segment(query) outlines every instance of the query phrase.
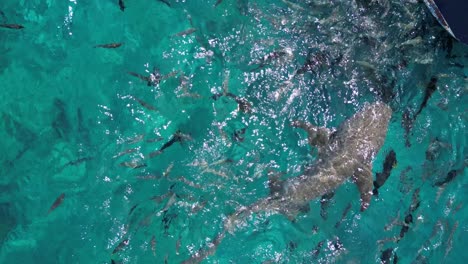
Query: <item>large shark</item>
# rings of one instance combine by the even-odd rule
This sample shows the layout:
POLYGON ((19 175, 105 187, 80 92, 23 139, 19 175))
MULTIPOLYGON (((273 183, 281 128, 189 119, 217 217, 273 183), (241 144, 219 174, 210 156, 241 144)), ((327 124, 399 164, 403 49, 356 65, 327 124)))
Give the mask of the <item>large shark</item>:
POLYGON ((361 212, 369 206, 373 187, 372 162, 382 146, 386 137, 388 125, 392 114, 391 108, 383 103, 378 102, 368 105, 341 124, 336 131, 332 132, 327 128, 314 126, 306 122, 294 121, 291 125, 305 130, 308 135, 308 143, 318 148, 318 160, 314 165, 306 169, 302 175, 282 181, 278 179, 270 179, 270 195, 246 207, 241 208, 227 218, 224 224, 224 228, 206 249, 198 251, 183 263, 198 263, 215 252, 217 247, 225 236, 226 231, 232 233, 239 224, 243 223, 248 216, 258 212, 281 213, 293 221, 298 213, 308 211, 310 201, 335 190, 349 178, 353 179, 359 190, 361 198, 361 212))

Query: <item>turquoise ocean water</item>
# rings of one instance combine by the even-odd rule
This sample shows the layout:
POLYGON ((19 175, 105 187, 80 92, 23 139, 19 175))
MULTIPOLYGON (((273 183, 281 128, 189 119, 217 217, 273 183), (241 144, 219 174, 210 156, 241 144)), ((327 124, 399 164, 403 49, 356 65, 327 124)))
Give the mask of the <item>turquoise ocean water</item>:
POLYGON ((305 133, 288 125, 294 120, 302 120, 333 129, 369 102, 384 101, 392 107, 393 113, 385 143, 373 164, 373 174, 382 172, 385 158, 393 149, 397 161, 391 168, 390 176, 365 212, 360 212, 359 192, 351 180, 340 186, 327 202, 318 198, 310 202, 311 211, 301 214, 292 222, 282 215, 254 214, 232 234, 228 234, 205 263, 461 263, 467 261, 468 225, 467 134, 468 112, 468 47, 451 40, 420 1, 344 1, 154 0, 122 0, 126 8, 122 11, 117 0, 84 1, 80 0, 3 0, 0 6, 0 24, 20 24, 22 29, 0 28, 0 263, 179 263, 208 246, 222 228, 225 218, 237 209, 268 196, 268 176, 295 177, 316 160, 316 151, 308 145, 305 133), (161 74, 159 82, 147 83, 152 72, 161 74), (252 107, 246 111, 239 109, 235 99, 252 107), (118 48, 95 47, 110 43, 122 43, 118 48), (432 87, 436 88, 422 108, 424 97, 432 87), (214 98, 227 92, 237 96, 214 98), (140 79, 128 72, 141 74, 140 79))

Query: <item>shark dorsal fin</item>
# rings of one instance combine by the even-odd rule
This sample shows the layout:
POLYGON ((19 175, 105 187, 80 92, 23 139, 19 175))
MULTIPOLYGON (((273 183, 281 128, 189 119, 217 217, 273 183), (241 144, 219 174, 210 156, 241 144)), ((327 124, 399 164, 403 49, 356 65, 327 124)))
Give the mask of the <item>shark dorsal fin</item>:
POLYGON ((295 127, 300 128, 306 131, 308 135, 308 141, 309 145, 313 147, 317 147, 320 153, 324 147, 328 145, 331 132, 328 128, 324 127, 320 127, 312 125, 311 123, 299 121, 292 121, 291 126, 295 127))

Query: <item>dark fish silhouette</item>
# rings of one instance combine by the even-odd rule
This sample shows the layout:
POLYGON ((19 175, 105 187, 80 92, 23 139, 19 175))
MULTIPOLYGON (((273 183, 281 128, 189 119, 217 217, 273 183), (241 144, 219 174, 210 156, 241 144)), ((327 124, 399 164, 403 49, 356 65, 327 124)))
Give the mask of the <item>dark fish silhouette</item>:
POLYGON ((135 161, 130 161, 132 162, 123 162, 119 164, 120 166, 125 167, 131 168, 134 169, 145 167, 148 165, 144 163, 139 163, 135 161))
POLYGON ((258 66, 251 70, 252 71, 254 71, 260 69, 264 67, 273 61, 284 56, 288 54, 286 51, 282 51, 282 50, 280 51, 274 51, 266 55, 259 61, 258 66))
POLYGON ((382 173, 376 173, 376 179, 373 183, 374 187, 373 193, 374 195, 378 195, 378 189, 383 186, 386 181, 390 175, 393 168, 396 166, 397 162, 396 157, 396 153, 392 149, 387 155, 384 161, 382 173))
POLYGON ((190 28, 188 29, 175 34, 175 36, 184 36, 189 35, 195 32, 196 30, 196 28, 190 28))
POLYGON ((435 186, 439 187, 444 185, 450 182, 459 174, 464 172, 465 168, 465 166, 463 166, 463 167, 457 170, 452 170, 447 173, 446 177, 434 183, 434 187, 435 186))
POLYGON ((435 92, 437 88, 437 84, 438 80, 437 77, 433 76, 430 81, 426 87, 424 95, 423 101, 418 110, 415 114, 413 118, 415 121, 417 117, 420 114, 424 107, 426 107, 428 101, 431 97, 434 92, 435 92))
POLYGON ((166 0, 158 0, 158 1, 163 3, 167 5, 169 7, 171 7, 171 4, 166 0))
POLYGON ((1 23, 6 23, 7 20, 5 15, 3 11, 0 10, 0 17, 2 18, 1 23))
POLYGON ((103 48, 112 49, 121 47, 123 43, 110 43, 106 44, 102 44, 94 46, 96 48, 103 48))
POLYGON ((136 97, 133 97, 135 101, 139 103, 140 105, 148 110, 153 111, 158 111, 157 108, 156 108, 148 103, 147 103, 136 97))
POLYGON ((153 70, 153 71, 149 76, 145 76, 134 72, 128 72, 129 74, 138 78, 146 82, 147 82, 147 86, 154 86, 160 83, 161 81, 174 76, 177 74, 177 71, 173 71, 165 75, 161 75, 161 74, 158 68, 154 67, 153 70))
POLYGON ((381 253, 380 260, 381 260, 381 264, 390 264, 390 260, 393 254, 393 249, 391 248, 389 248, 385 250, 381 253))
POLYGON ((405 136, 404 134, 405 140, 405 145, 406 147, 410 147, 411 145, 409 138, 413 123, 413 119, 411 117, 409 109, 407 109, 403 112, 402 117, 402 125, 405 131, 405 136))
POLYGON ((399 237, 397 241, 401 240, 404 236, 409 230, 410 224, 414 223, 413 222, 413 213, 419 208, 420 204, 420 198, 419 194, 420 192, 420 188, 417 188, 414 192, 412 196, 412 200, 408 212, 405 217, 402 227, 400 231, 399 237))
POLYGON ((113 158, 117 158, 127 154, 129 154, 137 152, 140 149, 138 148, 130 148, 132 149, 128 149, 120 152, 113 156, 113 158))
POLYGON ((128 72, 129 74, 138 78, 148 83, 148 86, 151 86, 151 81, 150 77, 146 76, 133 72, 128 72))
POLYGON ((419 194, 420 192, 420 188, 417 188, 414 192, 412 197, 412 201, 410 205, 409 212, 410 214, 414 212, 415 212, 415 210, 419 208, 420 204, 420 198, 419 194))
POLYGON ((318 69, 322 66, 324 65, 328 65, 329 64, 328 59, 325 53, 321 52, 319 52, 314 54, 310 53, 309 54, 306 60, 302 66, 302 67, 297 70, 295 75, 302 74, 309 72, 316 74, 318 69))
POLYGON ((214 5, 215 9, 219 4, 221 4, 223 0, 217 0, 215 4, 214 5))
POLYGON ((50 208, 48 212, 48 214, 49 214, 59 206, 60 206, 63 201, 63 200, 65 197, 65 193, 63 193, 58 197, 56 199, 50 208))
POLYGON ((120 10, 123 11, 125 10, 125 5, 123 0, 119 0, 118 5, 119 3, 120 10))
POLYGON ((127 238, 125 239, 119 243, 117 247, 113 250, 112 254, 114 254, 120 251, 126 247, 129 243, 129 239, 127 238))
POLYGON ((344 220, 350 210, 352 206, 351 202, 350 204, 349 202, 348 204, 345 208, 342 213, 341 219, 335 224, 335 228, 339 228, 339 227, 344 220))
POLYGON ((68 163, 64 165, 66 166, 70 166, 77 165, 83 162, 88 161, 94 159, 91 157, 83 157, 85 158, 80 158, 76 160, 68 162, 68 163))
POLYGON ((173 144, 177 142, 181 142, 185 140, 190 139, 190 136, 184 134, 179 131, 177 131, 171 138, 168 142, 167 142, 158 150, 150 153, 149 156, 151 158, 160 154, 166 149, 173 145, 173 144))
POLYGON ((250 113, 252 109, 252 105, 244 98, 238 96, 229 92, 225 93, 220 93, 214 94, 211 98, 215 100, 216 100, 223 96, 229 97, 235 100, 235 101, 238 105, 239 111, 246 113, 250 113))
POLYGON ((0 27, 11 29, 18 29, 16 30, 22 29, 25 27, 19 24, 0 24, 0 27))
POLYGON ((151 251, 152 249, 153 256, 156 256, 156 242, 157 244, 155 236, 153 235, 150 242, 151 246, 151 251))
POLYGON ((430 81, 427 85, 424 94, 423 100, 419 108, 413 116, 411 117, 409 109, 407 109, 403 112, 402 121, 402 125, 405 130, 405 146, 410 148, 411 144, 409 138, 410 132, 413 126, 414 121, 416 120, 418 116, 421 112, 426 106, 428 101, 431 97, 433 93, 437 90, 437 82, 438 80, 436 76, 432 76, 430 81))
POLYGON ((326 240, 323 240, 319 242, 318 243, 312 252, 313 257, 316 258, 317 258, 320 253, 321 249, 322 248, 325 241, 326 240))
POLYGON ((412 222, 413 224, 413 217, 411 213, 407 215, 406 214, 402 228, 400 231, 399 237, 398 241, 402 239, 407 232, 409 231, 409 227, 412 222))
POLYGON ((329 192, 329 193, 322 195, 321 199, 320 200, 320 214, 322 218, 322 219, 326 220, 327 218, 327 210, 330 204, 331 199, 332 199, 335 194, 335 192, 329 192))

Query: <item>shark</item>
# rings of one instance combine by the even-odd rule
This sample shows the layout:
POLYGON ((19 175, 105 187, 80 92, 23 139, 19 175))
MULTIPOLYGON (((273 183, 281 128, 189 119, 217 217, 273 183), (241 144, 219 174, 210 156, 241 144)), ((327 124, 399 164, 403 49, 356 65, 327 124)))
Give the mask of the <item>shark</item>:
POLYGON ((307 122, 293 121, 290 126, 306 130, 308 137, 308 143, 318 149, 317 161, 305 169, 301 175, 283 180, 273 177, 269 181, 270 194, 265 198, 259 200, 251 205, 242 207, 226 218, 222 229, 207 247, 198 251, 182 263, 186 264, 199 263, 209 256, 215 253, 216 249, 228 232, 232 234, 251 214, 264 212, 273 213, 281 213, 293 221, 299 213, 309 212, 309 202, 335 190, 350 178, 356 184, 360 193, 361 211, 366 210, 369 206, 372 195, 373 185, 372 162, 384 143, 387 133, 389 123, 392 116, 392 110, 387 104, 380 102, 366 104, 362 109, 340 124, 336 130, 315 126, 307 122))

